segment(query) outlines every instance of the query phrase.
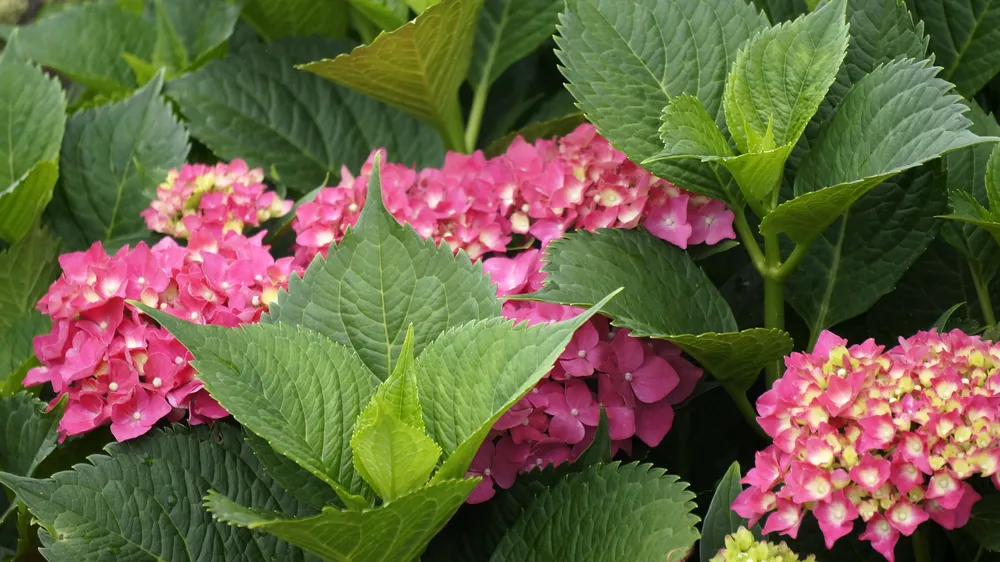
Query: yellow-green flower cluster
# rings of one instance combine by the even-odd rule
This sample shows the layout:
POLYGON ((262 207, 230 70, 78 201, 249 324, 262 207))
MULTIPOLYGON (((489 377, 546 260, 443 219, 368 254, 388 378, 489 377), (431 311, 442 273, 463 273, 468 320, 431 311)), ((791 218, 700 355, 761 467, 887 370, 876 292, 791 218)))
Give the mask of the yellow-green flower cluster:
POLYGON ((812 554, 802 560, 783 542, 776 544, 763 541, 757 541, 751 532, 744 527, 740 527, 738 531, 725 538, 725 547, 709 562, 815 562, 815 558, 812 554))

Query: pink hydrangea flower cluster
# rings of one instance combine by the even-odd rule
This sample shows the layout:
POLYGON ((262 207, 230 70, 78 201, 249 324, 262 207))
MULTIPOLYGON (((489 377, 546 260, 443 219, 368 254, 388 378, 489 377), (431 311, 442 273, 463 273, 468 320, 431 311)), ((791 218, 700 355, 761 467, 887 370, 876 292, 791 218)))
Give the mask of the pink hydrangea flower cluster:
POLYGON ((828 547, 853 530, 859 518, 866 529, 860 536, 891 562, 900 534, 909 536, 928 518, 951 530, 967 524, 972 507, 981 497, 966 480, 974 476, 997 478, 1000 460, 1000 346, 956 330, 948 333, 921 332, 886 352, 871 340, 848 348, 846 340, 824 331, 812 353, 794 353, 786 359, 786 373, 757 403, 760 424, 773 439, 773 444, 756 455, 755 465, 741 481, 749 486, 735 499, 732 509, 752 524, 767 513, 763 533, 779 532, 795 538, 805 512, 815 515, 828 547))
MULTIPOLYGON (((383 196, 387 209, 398 221, 408 223, 424 237, 465 251, 473 261, 490 252, 504 252, 514 236, 538 239, 543 245, 571 229, 632 228, 641 224, 655 235, 684 249, 688 244, 713 243, 735 236, 732 228, 733 214, 719 201, 689 194, 655 177, 628 160, 599 135, 591 124, 582 125, 566 137, 529 143, 518 137, 498 158, 486 159, 480 151, 470 155, 449 153, 442 168, 426 168, 418 171, 401 164, 384 163, 381 173, 383 196)), ((363 205, 373 162, 371 156, 356 178, 345 169, 339 186, 322 189, 313 201, 299 206, 293 226, 297 236, 297 261, 306 265, 316 254, 324 254, 355 223, 363 205)))
POLYGON ((163 417, 175 422, 187 415, 192 425, 229 415, 207 393, 189 365, 190 353, 168 333, 124 301, 135 300, 195 323, 232 326, 256 321, 292 274, 292 258, 275 260, 261 242, 264 232, 249 238, 231 231, 217 239, 209 231, 196 231, 185 248, 168 237, 151 247, 142 242, 134 248, 126 246, 109 256, 98 241, 85 252, 63 254, 59 259, 63 272, 39 302, 36 308, 53 319, 51 332, 34 338, 34 350, 42 365, 30 370, 23 382, 26 387, 50 382, 58 397, 68 396, 68 405, 58 428, 63 436, 83 433, 110 421, 112 433, 119 442, 142 435, 163 417))
MULTIPOLYGON (((595 435, 602 404, 607 414, 613 449, 631 451, 633 437, 652 447, 658 445, 673 424, 673 406, 689 397, 703 372, 682 357, 680 349, 666 342, 635 338, 625 329, 612 329, 606 318, 596 317, 581 327, 544 380, 500 418, 474 459, 467 475, 482 477, 482 481, 468 498, 468 503, 480 503, 492 497, 497 486, 505 489, 512 486, 518 473, 573 459, 585 450, 595 435)), ((527 250, 513 258, 495 257, 484 261, 484 268, 495 282, 499 297, 536 291, 544 280, 538 250, 527 250)), ((504 317, 531 324, 569 319, 583 311, 576 308, 545 303, 506 301, 503 306, 504 317)))
POLYGON ((244 160, 237 159, 228 164, 220 162, 213 166, 202 164, 185 164, 178 170, 171 170, 168 174, 166 181, 157 188, 157 197, 148 208, 140 213, 149 229, 180 239, 188 238, 192 232, 208 230, 218 237, 230 230, 241 234, 245 226, 258 226, 266 220, 286 215, 293 206, 292 201, 283 200, 274 192, 267 189, 263 182, 264 174, 261 168, 250 169, 244 160))

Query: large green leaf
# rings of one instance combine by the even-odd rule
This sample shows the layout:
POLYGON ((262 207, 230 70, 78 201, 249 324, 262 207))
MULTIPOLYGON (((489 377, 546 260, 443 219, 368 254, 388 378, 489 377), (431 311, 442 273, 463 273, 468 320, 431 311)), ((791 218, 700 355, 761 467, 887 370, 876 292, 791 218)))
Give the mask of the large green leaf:
POLYGON ((56 80, 47 76, 36 66, 13 56, 0 57, 0 132, 0 198, 0 237, 13 243, 26 233, 41 210, 49 202, 57 175, 56 164, 64 131, 66 102, 62 89, 56 80))
POLYGON ((269 536, 254 533, 216 521, 200 504, 210 488, 258 509, 279 510, 298 517, 315 513, 285 493, 265 474, 237 430, 223 423, 212 427, 155 429, 149 437, 107 446, 107 454, 90 456, 88 464, 79 464, 48 479, 29 479, 0 472, 0 481, 14 489, 41 524, 42 552, 48 561, 63 562, 118 560, 157 560, 169 562, 286 560, 292 562, 305 559, 301 551, 269 536))
POLYGON ((288 457, 331 486, 347 505, 365 505, 364 495, 371 499, 372 494, 354 467, 349 448, 355 421, 373 394, 378 381, 350 349, 300 325, 249 325, 235 329, 189 324, 163 312, 142 308, 190 350, 196 359, 193 364, 211 395, 243 425, 266 440, 274 450, 288 457))
POLYGON ((856 84, 841 103, 799 167, 794 186, 797 197, 780 205, 763 219, 760 228, 763 233, 784 232, 797 243, 809 243, 865 193, 892 176, 954 150, 990 139, 979 137, 969 131, 970 122, 963 114, 965 110, 958 97, 948 93, 952 85, 934 76, 938 71, 926 61, 899 60, 878 68, 856 84))
POLYGON ((739 53, 728 76, 724 98, 726 122, 735 143, 742 153, 754 152, 751 139, 763 137, 770 129, 775 146, 794 146, 824 99, 845 57, 848 44, 848 28, 845 20, 846 0, 833 0, 810 14, 765 30, 751 40, 739 53))
POLYGON ((349 22, 347 6, 342 0, 285 0, 281 2, 270 0, 247 0, 241 15, 263 37, 270 40, 291 36, 326 35, 333 37, 341 37, 346 34, 349 22))
POLYGON ((747 526, 747 521, 732 511, 731 506, 737 496, 744 490, 740 483, 741 475, 740 467, 738 462, 733 462, 719 483, 711 500, 702 528, 699 554, 701 562, 708 562, 717 555, 719 550, 725 547, 725 537, 736 532, 739 528, 747 526))
POLYGON ((89 241, 131 240, 148 234, 148 228, 139 214, 155 196, 155 188, 166 176, 168 169, 181 167, 189 151, 188 135, 160 94, 162 79, 158 77, 125 100, 76 113, 68 121, 60 158, 61 176, 53 204, 54 210, 64 213, 53 225, 59 233, 66 233, 67 238, 89 241))
POLYGON ((533 51, 554 33, 559 14, 565 5, 559 0, 485 0, 479 17, 475 33, 473 54, 468 73, 469 82, 477 89, 487 88, 510 66, 533 51))
POLYGON ((344 165, 356 171, 375 147, 384 147, 393 161, 424 166, 439 165, 443 157, 443 148, 435 131, 416 120, 365 96, 295 69, 293 65, 349 50, 351 43, 322 38, 290 39, 246 47, 222 60, 211 62, 199 71, 172 81, 167 88, 168 95, 177 102, 194 136, 224 159, 243 158, 252 166, 261 167, 274 179, 303 193, 322 183, 330 175, 337 176, 344 165))
POLYGON ((464 148, 464 140, 453 133, 462 131, 462 117, 458 97, 459 86, 464 82, 471 58, 473 38, 482 0, 444 0, 429 8, 414 20, 391 32, 381 34, 369 45, 360 46, 350 53, 306 64, 300 68, 364 93, 407 112, 435 126, 455 149, 464 148))
POLYGON ((20 29, 18 37, 18 49, 25 56, 46 67, 52 68, 97 91, 110 92, 133 89, 136 84, 135 75, 122 56, 127 53, 149 61, 154 47, 156 32, 152 23, 112 2, 94 2, 72 6, 54 13, 20 29))
POLYGON ((687 490, 687 484, 651 465, 613 463, 608 465, 598 465, 580 473, 569 475, 555 486, 545 491, 524 512, 521 518, 511 527, 491 558, 491 562, 601 562, 609 560, 682 560, 700 536, 695 528, 699 518, 692 513, 694 494, 687 490))
POLYGON ((320 510, 324 507, 331 505, 342 505, 340 499, 329 485, 287 457, 277 452, 264 439, 246 429, 245 437, 255 456, 266 472, 282 489, 292 494, 305 504, 320 510))
POLYGON ((445 461, 433 481, 463 477, 487 434, 499 418, 534 387, 549 371, 572 337, 573 333, 608 302, 611 296, 605 295, 592 309, 570 320, 553 324, 515 325, 512 321, 498 318, 471 323, 445 332, 418 356, 412 368, 419 383, 420 399, 428 432, 443 449, 445 461))
MULTIPOLYGON (((41 462, 55 449, 58 436, 57 431, 63 408, 61 404, 52 412, 45 414, 46 404, 27 392, 21 392, 15 395, 7 397, 0 396, 0 471, 19 476, 30 477, 41 462)), ((6 511, 0 512, 0 524, 4 521, 17 503, 13 502, 6 511)))
MULTIPOLYGON (((743 0, 571 0, 561 20, 557 42, 567 86, 588 118, 609 141, 634 161, 641 162, 659 153, 662 148, 657 134, 662 110, 673 98, 682 94, 696 95, 719 125, 723 125, 722 100, 727 71, 739 48, 754 34, 768 25, 765 17, 743 0)), ((651 162, 648 167, 653 173, 689 190, 722 199, 727 198, 727 183, 721 183, 709 165, 692 160, 651 162)))
POLYGON ((56 259, 59 253, 59 242, 51 237, 45 230, 33 229, 29 234, 0 254, 0 287, 4 287, 0 294, 0 333, 11 327, 18 318, 32 311, 38 300, 46 291, 50 283, 58 274, 58 265, 56 259))
POLYGON ((203 61, 219 48, 232 34, 240 15, 241 3, 233 0, 154 0, 157 25, 157 39, 152 59, 156 63, 167 63, 172 70, 184 70, 203 61))
POLYGON ((401 226, 381 205, 380 163, 377 158, 369 182, 366 204, 356 225, 329 254, 327 259, 316 257, 302 278, 292 277, 287 292, 281 292, 261 322, 303 325, 354 349, 371 371, 384 381, 389 376, 391 362, 400 355, 409 325, 414 324, 414 351, 417 355, 432 341, 448 329, 471 321, 500 317, 500 306, 493 287, 482 273, 481 264, 473 265, 464 253, 454 256, 446 244, 438 248, 432 240, 423 240, 412 228, 401 226))
POLYGON ((206 506, 217 519, 236 525, 270 533, 327 560, 338 561, 391 562, 417 560, 431 539, 459 508, 473 488, 477 485, 478 479, 447 481, 432 485, 377 508, 363 511, 343 511, 328 507, 314 517, 292 519, 285 514, 249 509, 217 493, 210 494, 206 500, 206 506))
POLYGON ((729 306, 705 274, 687 254, 644 231, 614 229, 594 233, 579 231, 552 242, 548 250, 548 263, 542 269, 550 274, 542 290, 529 296, 540 300, 575 305, 592 305, 613 290, 623 286, 625 291, 602 310, 618 325, 629 329, 636 337, 653 337, 672 341, 696 358, 708 370, 734 392, 747 390, 765 363, 781 358, 792 349, 791 337, 779 330, 754 329, 740 332, 729 306), (594 263, 603 264, 595 269, 594 263))
POLYGON ((914 170, 882 185, 861 198, 853 207, 814 241, 801 264, 786 281, 786 298, 806 322, 814 339, 823 330, 867 311, 884 295, 892 291, 901 277, 920 256, 936 235, 936 216, 945 210, 944 177, 933 163, 925 168, 914 170))
POLYGON ((958 92, 968 97, 975 94, 1000 71, 1000 50, 995 48, 1000 38, 1000 3, 990 0, 908 0, 913 12, 924 21, 930 36, 930 46, 936 57, 936 63, 944 68, 943 77, 956 85, 958 92))
POLYGON ((984 549, 991 552, 1000 551, 1000 532, 998 532, 998 524, 1000 524, 1000 494, 989 494, 974 505, 968 524, 963 529, 984 549))

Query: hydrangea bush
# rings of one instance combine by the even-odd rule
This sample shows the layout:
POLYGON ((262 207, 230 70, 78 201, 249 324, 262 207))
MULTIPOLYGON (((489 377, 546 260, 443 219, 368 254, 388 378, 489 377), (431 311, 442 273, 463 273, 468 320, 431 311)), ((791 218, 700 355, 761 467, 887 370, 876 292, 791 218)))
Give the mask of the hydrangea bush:
POLYGON ((438 0, 243 0, 138 0, 35 4, 4 32, 0 69, 0 256, 0 560, 337 561, 877 560, 989 560, 1000 547, 994 516, 1000 504, 1000 333, 992 303, 1000 257, 1000 127, 996 119, 1000 6, 966 0, 438 0))

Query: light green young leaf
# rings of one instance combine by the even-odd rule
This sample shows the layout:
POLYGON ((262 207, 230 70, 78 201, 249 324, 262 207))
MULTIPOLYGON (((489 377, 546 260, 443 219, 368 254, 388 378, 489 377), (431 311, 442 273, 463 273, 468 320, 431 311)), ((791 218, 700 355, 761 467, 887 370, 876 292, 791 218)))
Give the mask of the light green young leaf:
POLYGON ((783 146, 740 155, 714 159, 705 159, 710 161, 715 160, 722 164, 731 174, 751 207, 758 216, 762 216, 766 214, 775 190, 779 189, 786 162, 794 147, 792 143, 783 146))
POLYGON ((351 43, 323 38, 290 39, 245 47, 225 59, 211 62, 200 70, 170 82, 166 94, 177 102, 193 135, 224 159, 244 158, 251 166, 262 168, 292 190, 304 192, 339 174, 343 165, 357 172, 374 147, 385 147, 393 161, 422 166, 440 165, 444 151, 439 137, 433 129, 406 115, 363 95, 306 73, 295 70, 294 65, 349 50, 351 43))
POLYGON ((959 93, 970 98, 975 94, 1000 71, 1000 51, 995 47, 1000 39, 1000 4, 993 1, 971 0, 910 0, 910 4, 916 14, 925 24, 930 37, 930 46, 936 57, 936 63, 944 67, 943 78, 955 84, 959 93))
POLYGON ((233 0, 155 0, 153 5, 156 13, 157 33, 153 56, 154 61, 168 64, 169 68, 178 71, 197 65, 202 62, 221 46, 232 34, 240 15, 241 3, 233 0))
POLYGON ((942 217, 967 223, 983 228, 988 232, 1000 243, 1000 217, 981 205, 972 194, 965 191, 954 190, 949 192, 949 201, 952 211, 951 213, 942 217))
POLYGON ((358 419, 350 444, 355 468, 384 501, 390 502, 410 493, 426 484, 442 453, 442 449, 424 432, 423 428, 407 424, 393 413, 392 408, 376 395, 366 407, 358 419))
POLYGON ((274 450, 288 457, 331 486, 349 507, 362 508, 373 495, 354 468, 349 449, 355 422, 374 392, 378 381, 350 349, 302 326, 278 325, 248 325, 235 329, 189 324, 168 314, 142 306, 142 310, 158 321, 194 355, 194 367, 211 395, 244 426, 266 440, 274 450))
POLYGON ((662 123, 659 129, 659 135, 664 144, 663 150, 658 154, 644 161, 643 165, 663 159, 679 158, 725 157, 734 155, 732 149, 713 118, 698 98, 687 94, 674 97, 664 109, 661 119, 662 123))
POLYGON ((511 65, 532 52, 546 40, 554 34, 559 15, 565 4, 558 0, 484 0, 483 8, 479 16, 475 34, 473 53, 468 73, 469 83, 476 89, 487 88, 511 65))
MULTIPOLYGON (((28 392, 23 392, 7 397, 0 394, 0 471, 18 476, 30 477, 41 462, 55 449, 58 436, 58 427, 65 405, 61 401, 52 412, 46 413, 47 405, 28 392)), ((18 502, 11 502, 6 509, 0 512, 0 525, 15 509, 18 502)))
POLYGON ((287 292, 281 292, 261 321, 305 326, 354 349, 372 372, 382 380, 389 377, 391 358, 399 356, 409 325, 414 325, 414 352, 417 356, 432 341, 448 329, 471 321, 500 317, 500 306, 494 288, 483 274, 481 264, 473 265, 464 253, 454 256, 447 245, 437 246, 433 240, 423 240, 412 228, 402 226, 383 208, 380 179, 380 161, 377 157, 369 182, 366 204, 354 229, 348 232, 326 260, 320 257, 314 260, 302 278, 292 276, 287 292))
POLYGON ((453 138, 449 134, 462 128, 461 108, 458 102, 458 89, 465 79, 471 57, 473 36, 482 0, 444 0, 425 11, 413 21, 391 32, 379 35, 371 44, 358 47, 349 53, 299 66, 303 70, 309 71, 385 102, 433 125, 454 148, 463 147, 464 140, 453 138))
POLYGON ((326 560, 342 562, 395 562, 417 559, 432 538, 458 510, 480 479, 446 481, 431 485, 378 508, 361 511, 343 511, 328 507, 318 515, 306 518, 292 518, 282 514, 247 508, 219 493, 209 493, 205 505, 215 518, 230 524, 272 534, 326 560))
POLYGON ((985 178, 986 191, 990 209, 993 213, 1000 212, 1000 144, 996 144, 987 163, 985 178))
POLYGON ((0 132, 0 181, 0 237, 12 243, 24 236, 45 205, 49 202, 57 175, 57 161, 65 123, 66 100, 61 87, 55 79, 45 75, 41 69, 15 56, 0 57, 0 132))
POLYGON ((583 472, 570 475, 540 495, 509 530, 491 558, 491 562, 601 562, 611 560, 682 560, 698 539, 697 516, 693 514, 695 494, 687 490, 687 484, 651 465, 613 463, 608 465, 596 465, 583 472))
POLYGON ((944 212, 946 195, 944 180, 936 162, 899 176, 879 186, 864 196, 843 215, 815 239, 799 266, 785 282, 785 298, 805 321, 814 339, 823 330, 866 312, 881 298, 895 289, 900 279, 924 252, 930 242, 935 238, 938 221, 934 217, 944 212))
POLYGON ((299 517, 316 513, 294 499, 267 477, 236 429, 226 424, 217 424, 210 429, 206 427, 155 430, 146 438, 108 445, 106 454, 88 457, 89 464, 79 464, 48 479, 31 479, 0 472, 0 482, 13 488, 41 524, 40 536, 44 558, 53 562, 77 562, 83 560, 155 560, 167 562, 190 562, 196 560, 251 562, 263 560, 302 561, 307 559, 300 550, 271 537, 217 522, 199 503, 210 488, 260 510, 277 510, 299 517))
POLYGON ((733 462, 719 483, 712 498, 702 526, 699 556, 702 562, 710 562, 725 545, 725 537, 735 532, 741 527, 747 527, 747 521, 732 511, 731 505, 738 495, 744 490, 740 483, 741 475, 740 467, 738 462, 733 462))
POLYGON ((654 237, 646 231, 615 230, 594 233, 577 231, 549 244, 548 263, 543 268, 549 275, 542 290, 527 297, 550 302, 580 306, 596 303, 603 295, 617 287, 625 287, 625 292, 602 309, 616 325, 628 328, 635 336, 665 339, 675 343, 694 357, 732 392, 745 391, 766 363, 780 358, 792 349, 793 341, 781 330, 754 329, 740 332, 729 306, 702 270, 682 251, 654 237), (592 266, 596 261, 606 265, 597 269, 592 266))
POLYGON ((123 101, 75 113, 68 121, 60 158, 61 180, 57 187, 53 205, 69 215, 61 217, 54 225, 58 232, 79 233, 86 240, 128 240, 148 235, 149 231, 140 213, 155 196, 155 188, 166 176, 168 169, 182 166, 189 152, 188 135, 160 94, 162 79, 161 75, 123 101))
MULTIPOLYGON (((657 134, 663 109, 675 97, 684 94, 696 95, 719 126, 723 123, 721 107, 727 71, 741 46, 755 33, 769 25, 765 16, 743 0, 571 0, 560 21, 557 55, 562 63, 569 89, 588 118, 609 141, 635 162, 641 162, 661 152, 663 146, 657 134)), ((692 160, 665 160, 647 165, 653 173, 691 191, 726 200, 728 183, 721 184, 709 165, 692 160)))
POLYGON ((413 370, 420 385, 420 398, 428 433, 444 450, 444 463, 434 478, 434 482, 463 477, 490 429, 503 414, 534 387, 551 368, 578 328, 601 309, 618 292, 616 287, 589 310, 573 319, 558 323, 529 326, 498 318, 474 322, 447 331, 427 347, 414 363, 413 370))
POLYGON ((407 330, 406 336, 390 377, 377 388, 376 395, 384 401, 384 405, 390 410, 392 414, 405 424, 418 428, 423 432, 424 424, 417 381, 412 368, 415 358, 414 352, 415 334, 412 323, 407 330))
POLYGON ((345 36, 349 22, 347 6, 343 0, 285 0, 281 2, 270 0, 247 0, 242 12, 243 19, 251 25, 265 39, 272 40, 292 36, 324 35, 337 38, 345 36))
POLYGON ((421 13, 431 6, 441 1, 442 0, 406 0, 406 2, 413 10, 419 14, 421 13))
POLYGON ((848 43, 848 28, 845 20, 846 0, 831 0, 820 9, 796 19, 765 30, 751 40, 739 53, 728 76, 724 98, 726 122, 735 144, 743 154, 752 152, 750 139, 755 135, 762 136, 772 129, 775 146, 794 146, 824 99, 844 59, 848 43))
POLYGON ((794 186, 797 197, 780 205, 761 221, 760 231, 766 234, 785 233, 797 243, 809 243, 858 199, 881 182, 907 169, 917 166, 953 150, 994 139, 979 137, 969 131, 970 122, 963 114, 966 110, 957 96, 948 93, 952 85, 934 76, 938 71, 926 61, 899 60, 878 68, 856 84, 841 103, 799 167, 794 186))
POLYGON ((156 33, 154 25, 137 14, 126 10, 113 2, 92 2, 68 7, 21 28, 18 33, 18 48, 21 54, 46 67, 54 69, 90 88, 103 92, 133 89, 136 85, 135 76, 121 55, 128 53, 144 60, 150 60, 155 41, 156 33))

